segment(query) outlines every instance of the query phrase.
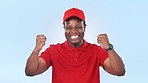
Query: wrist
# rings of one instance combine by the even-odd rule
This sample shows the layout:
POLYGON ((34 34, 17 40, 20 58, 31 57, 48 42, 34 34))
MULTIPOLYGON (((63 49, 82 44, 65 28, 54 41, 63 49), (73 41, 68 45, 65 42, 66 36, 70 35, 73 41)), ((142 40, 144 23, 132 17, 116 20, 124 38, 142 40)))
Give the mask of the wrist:
POLYGON ((108 51, 113 50, 113 45, 111 44, 109 44, 108 48, 104 50, 108 51))
POLYGON ((35 47, 33 51, 36 52, 40 52, 40 49, 36 48, 35 47))

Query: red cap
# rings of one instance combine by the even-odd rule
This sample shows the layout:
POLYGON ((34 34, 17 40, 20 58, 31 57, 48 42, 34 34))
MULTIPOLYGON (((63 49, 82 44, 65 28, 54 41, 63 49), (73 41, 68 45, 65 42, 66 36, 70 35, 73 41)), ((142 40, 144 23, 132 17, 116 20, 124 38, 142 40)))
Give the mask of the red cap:
POLYGON ((63 20, 63 22, 67 19, 74 16, 79 18, 84 21, 85 21, 85 16, 83 11, 79 9, 75 8, 72 8, 68 10, 64 13, 63 20))

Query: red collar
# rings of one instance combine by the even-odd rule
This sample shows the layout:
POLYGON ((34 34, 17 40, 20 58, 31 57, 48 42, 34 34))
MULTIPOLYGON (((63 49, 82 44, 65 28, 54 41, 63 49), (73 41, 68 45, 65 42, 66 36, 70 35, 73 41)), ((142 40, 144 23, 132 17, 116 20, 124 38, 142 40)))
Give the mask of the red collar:
POLYGON ((86 50, 88 46, 88 43, 84 40, 82 45, 80 47, 76 48, 75 48, 70 45, 69 44, 67 39, 65 42, 65 45, 66 49, 71 50, 77 50, 75 49, 82 50, 86 50))

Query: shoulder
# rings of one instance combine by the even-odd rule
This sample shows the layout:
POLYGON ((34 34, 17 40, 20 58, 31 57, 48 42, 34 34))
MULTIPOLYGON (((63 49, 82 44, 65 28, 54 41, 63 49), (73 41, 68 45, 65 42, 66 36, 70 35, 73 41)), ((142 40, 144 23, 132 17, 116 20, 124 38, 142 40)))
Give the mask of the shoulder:
POLYGON ((102 51, 103 49, 100 45, 96 44, 90 43, 87 42, 87 44, 86 48, 83 48, 93 52, 97 52, 98 53, 102 51))
POLYGON ((99 49, 102 48, 101 46, 96 44, 87 42, 87 46, 93 48, 91 47, 99 49))
POLYGON ((65 42, 62 43, 52 44, 51 43, 47 49, 48 50, 53 50, 61 48, 65 47, 64 46, 64 44, 65 42))
POLYGON ((56 47, 60 47, 64 46, 65 42, 61 43, 53 44, 50 44, 49 49, 51 47, 52 48, 56 47))
POLYGON ((91 43, 86 42, 88 43, 88 47, 91 49, 93 49, 99 52, 106 52, 106 50, 105 49, 100 46, 102 45, 91 43))

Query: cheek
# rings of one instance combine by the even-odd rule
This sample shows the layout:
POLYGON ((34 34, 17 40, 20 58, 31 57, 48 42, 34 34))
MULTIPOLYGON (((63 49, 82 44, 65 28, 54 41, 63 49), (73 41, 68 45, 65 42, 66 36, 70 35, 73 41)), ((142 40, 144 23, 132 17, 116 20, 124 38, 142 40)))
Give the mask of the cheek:
POLYGON ((81 35, 82 39, 84 36, 84 31, 81 35))
POLYGON ((65 36, 69 35, 69 33, 65 32, 65 36))
POLYGON ((69 36, 69 33, 65 32, 65 34, 66 40, 69 36))

